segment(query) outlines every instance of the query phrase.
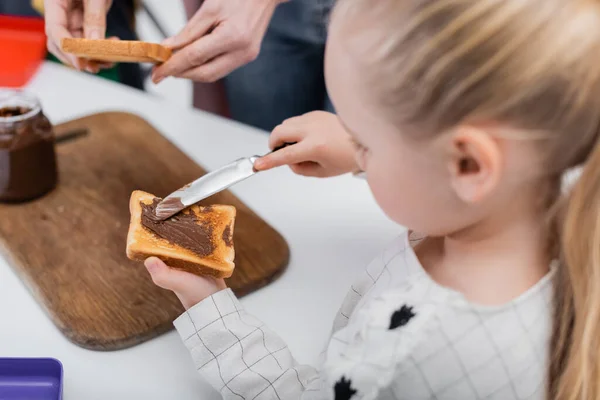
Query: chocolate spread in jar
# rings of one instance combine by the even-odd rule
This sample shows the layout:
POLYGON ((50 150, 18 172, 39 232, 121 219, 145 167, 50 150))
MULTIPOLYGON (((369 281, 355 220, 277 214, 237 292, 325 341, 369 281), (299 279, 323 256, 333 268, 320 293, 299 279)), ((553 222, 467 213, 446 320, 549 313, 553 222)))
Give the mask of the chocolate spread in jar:
POLYGON ((0 201, 7 202, 20 202, 34 199, 47 193, 55 187, 58 179, 52 126, 41 110, 36 100, 20 92, 1 92, 0 97, 0 201))
POLYGON ((13 107, 5 107, 1 109, 0 110, 0 117, 15 117, 20 116, 26 114, 31 111, 31 109, 24 107, 20 107, 17 106, 13 107))
POLYGON ((189 250, 201 257, 205 257, 211 255, 214 251, 216 247, 213 240, 213 226, 208 224, 201 224, 195 214, 190 210, 185 210, 174 216, 166 220, 162 221, 156 216, 155 210, 161 199, 155 198, 152 204, 140 203, 142 210, 141 221, 143 226, 151 231, 158 236, 169 241, 171 243, 189 250))

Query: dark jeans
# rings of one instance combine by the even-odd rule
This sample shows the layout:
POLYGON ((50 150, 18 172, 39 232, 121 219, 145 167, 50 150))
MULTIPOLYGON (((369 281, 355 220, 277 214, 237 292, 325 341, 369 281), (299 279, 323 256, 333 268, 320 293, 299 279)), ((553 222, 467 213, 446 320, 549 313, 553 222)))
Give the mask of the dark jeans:
POLYGON ((316 110, 334 111, 325 88, 323 65, 325 44, 327 33, 327 23, 334 0, 292 0, 280 5, 276 10, 262 44, 260 54, 256 60, 236 70, 225 78, 225 87, 232 118, 269 131, 286 119, 316 110))

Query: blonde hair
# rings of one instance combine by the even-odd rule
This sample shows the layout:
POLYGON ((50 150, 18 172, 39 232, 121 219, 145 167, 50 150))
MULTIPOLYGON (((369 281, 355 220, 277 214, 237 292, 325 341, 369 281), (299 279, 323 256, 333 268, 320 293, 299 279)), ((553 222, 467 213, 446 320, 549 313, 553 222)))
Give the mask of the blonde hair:
POLYGON ((555 317, 549 371, 549 398, 563 400, 600 399, 600 273, 600 0, 340 0, 335 12, 346 28, 343 33, 351 44, 354 37, 369 41, 368 53, 355 54, 362 64, 366 83, 388 117, 410 131, 433 134, 446 131, 461 124, 493 121, 517 128, 540 140, 545 155, 543 169, 547 172, 548 212, 558 203, 562 208, 549 235, 551 254, 563 261, 555 285, 555 317), (560 183, 565 170, 584 165, 583 173, 569 195, 561 198, 560 183))

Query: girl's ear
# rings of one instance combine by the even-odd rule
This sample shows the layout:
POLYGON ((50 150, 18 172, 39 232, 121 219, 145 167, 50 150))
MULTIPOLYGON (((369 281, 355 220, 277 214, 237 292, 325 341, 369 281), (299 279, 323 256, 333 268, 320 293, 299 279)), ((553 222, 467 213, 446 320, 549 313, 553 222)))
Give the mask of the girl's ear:
POLYGON ((498 141, 484 130, 468 126, 455 129, 451 142, 450 157, 448 165, 452 188, 460 200, 466 203, 477 203, 482 201, 492 194, 498 184, 503 167, 502 160, 502 150, 498 141))

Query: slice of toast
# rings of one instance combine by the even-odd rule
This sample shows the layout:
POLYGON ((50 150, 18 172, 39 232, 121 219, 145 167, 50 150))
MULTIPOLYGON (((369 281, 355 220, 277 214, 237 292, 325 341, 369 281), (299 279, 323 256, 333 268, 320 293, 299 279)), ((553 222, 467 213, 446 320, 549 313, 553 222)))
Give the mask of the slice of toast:
POLYGON ((234 206, 216 205, 205 207, 194 205, 160 224, 170 224, 175 230, 172 237, 162 237, 143 224, 143 214, 146 208, 146 223, 150 225, 156 230, 156 226, 147 219, 150 211, 160 200, 153 195, 142 191, 134 191, 131 196, 130 201, 131 220, 128 234, 126 251, 129 259, 140 261, 152 256, 158 257, 171 267, 198 275, 207 275, 219 278, 226 278, 231 276, 234 268, 234 249, 232 239, 236 210, 234 206), (178 243, 177 228, 182 219, 186 219, 185 230, 183 237, 185 244, 178 243), (193 250, 195 237, 197 235, 199 247, 193 250))
POLYGON ((138 62, 161 63, 167 61, 170 57, 172 53, 171 49, 155 43, 136 41, 108 40, 109 39, 95 40, 76 38, 63 38, 61 42, 61 47, 63 51, 86 59, 111 62, 138 62))

